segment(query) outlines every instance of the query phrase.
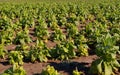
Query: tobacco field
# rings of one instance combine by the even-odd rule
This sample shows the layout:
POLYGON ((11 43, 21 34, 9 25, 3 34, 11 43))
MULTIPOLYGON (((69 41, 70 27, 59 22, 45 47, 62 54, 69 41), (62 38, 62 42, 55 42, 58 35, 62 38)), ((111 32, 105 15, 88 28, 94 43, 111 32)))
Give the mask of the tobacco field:
POLYGON ((120 75, 120 0, 64 0, 24 0, 7 0, 4 1, 0 0, 0 75, 120 75))

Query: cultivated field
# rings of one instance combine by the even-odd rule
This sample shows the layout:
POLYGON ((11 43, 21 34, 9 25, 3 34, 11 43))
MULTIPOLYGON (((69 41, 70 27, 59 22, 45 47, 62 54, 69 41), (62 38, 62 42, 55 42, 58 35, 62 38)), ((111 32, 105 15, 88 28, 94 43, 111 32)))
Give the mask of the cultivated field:
POLYGON ((120 0, 0 0, 0 75, 120 75, 120 38, 120 0))

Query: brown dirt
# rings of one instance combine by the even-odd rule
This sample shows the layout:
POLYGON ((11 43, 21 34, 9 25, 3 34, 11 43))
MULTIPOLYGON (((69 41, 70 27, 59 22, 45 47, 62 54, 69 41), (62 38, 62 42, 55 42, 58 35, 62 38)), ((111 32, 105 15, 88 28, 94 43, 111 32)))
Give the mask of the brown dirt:
MULTIPOLYGON (((42 63, 38 62, 33 63, 29 62, 25 62, 23 66, 27 73, 27 75, 40 75, 41 71, 49 64, 49 65, 54 66, 54 68, 58 71, 59 71, 60 74, 65 75, 72 75, 72 71, 76 69, 76 68, 80 71, 84 72, 86 75, 88 75, 88 71, 91 64, 93 60, 94 60, 98 57, 95 55, 89 55, 91 56, 84 57, 80 57, 66 61, 54 60, 48 60, 48 62, 44 63, 43 61, 42 63)), ((8 61, 1 59, 0 60, 0 73, 2 73, 7 69, 11 67, 11 65, 9 65, 8 61)))

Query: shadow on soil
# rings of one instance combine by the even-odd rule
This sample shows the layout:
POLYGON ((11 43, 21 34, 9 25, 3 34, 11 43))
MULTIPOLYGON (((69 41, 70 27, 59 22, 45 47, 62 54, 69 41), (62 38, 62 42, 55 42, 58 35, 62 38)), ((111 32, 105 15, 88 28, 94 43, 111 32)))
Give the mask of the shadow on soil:
POLYGON ((8 61, 0 61, 0 64, 5 65, 5 66, 10 64, 9 63, 8 61))
MULTIPOLYGON (((71 62, 64 62, 58 63, 54 62, 49 62, 51 63, 49 65, 53 66, 57 71, 61 71, 67 73, 67 75, 74 75, 72 73, 74 69, 75 71, 77 67, 78 71, 80 71, 84 73, 83 75, 90 75, 88 73, 89 69, 90 65, 89 67, 90 64, 89 63, 85 63, 71 62)), ((36 75, 42 75, 40 74, 33 74, 36 75)), ((63 75, 64 75, 64 74, 63 73, 63 75)))

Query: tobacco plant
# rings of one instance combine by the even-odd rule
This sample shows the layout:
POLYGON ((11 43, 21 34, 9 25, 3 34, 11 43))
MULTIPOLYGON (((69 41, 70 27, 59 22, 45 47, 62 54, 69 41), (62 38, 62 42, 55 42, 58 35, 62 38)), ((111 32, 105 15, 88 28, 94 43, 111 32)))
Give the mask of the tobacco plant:
POLYGON ((99 55, 99 59, 95 60, 92 64, 90 71, 92 74, 96 74, 109 75, 113 74, 114 75, 115 74, 114 71, 118 71, 118 69, 120 66, 120 65, 116 58, 116 54, 119 50, 119 46, 116 46, 116 38, 115 40, 114 36, 112 36, 108 33, 107 35, 103 35, 101 38, 97 38, 96 53, 98 57, 99 55))
POLYGON ((8 56, 9 59, 9 63, 12 64, 18 63, 19 65, 23 65, 23 56, 21 52, 19 51, 11 51, 8 56))
POLYGON ((8 44, 12 44, 12 40, 14 39, 14 31, 10 28, 10 29, 5 30, 7 31, 1 31, 0 34, 0 43, 10 45, 8 44))
POLYGON ((48 30, 47 29, 47 25, 44 21, 43 19, 39 18, 38 23, 37 27, 36 25, 35 28, 35 36, 36 36, 41 39, 46 40, 48 40, 49 34, 48 30))
POLYGON ((2 44, 0 44, 0 58, 5 58, 5 54, 7 54, 7 52, 4 48, 4 45, 2 44))
POLYGON ((49 52, 49 50, 46 46, 44 42, 42 40, 38 39, 36 43, 35 47, 31 47, 30 52, 29 50, 27 58, 31 60, 32 62, 36 62, 34 61, 39 60, 41 62, 47 62, 48 58, 47 60, 47 56, 50 57, 48 50, 49 52))
POLYGON ((32 42, 32 41, 28 33, 30 32, 27 30, 24 31, 21 31, 17 33, 16 37, 13 42, 16 44, 24 44, 32 42))
POLYGON ((24 71, 23 66, 19 66, 18 63, 14 63, 12 67, 4 71, 4 73, 0 74, 1 75, 27 75, 25 69, 24 71))
POLYGON ((78 34, 78 30, 77 26, 74 25, 76 24, 68 23, 66 27, 67 27, 67 31, 68 35, 66 35, 70 38, 76 37, 74 36, 78 34))
POLYGON ((56 71, 58 70, 54 70, 56 69, 52 66, 49 65, 46 67, 47 68, 43 70, 41 74, 42 75, 61 75, 56 71))
POLYGON ((84 35, 80 34, 79 35, 75 37, 75 45, 77 46, 78 52, 77 50, 78 55, 83 56, 88 56, 89 53, 88 52, 89 47, 88 46, 86 42, 87 42, 87 40, 84 35))
POLYGON ((57 44, 55 48, 53 48, 50 52, 51 57, 53 58, 57 58, 61 60, 67 60, 76 56, 76 53, 74 49, 76 49, 76 46, 75 46, 73 41, 71 40, 67 41, 64 41, 59 44, 57 44))
POLYGON ((62 41, 66 39, 66 37, 63 33, 61 29, 60 31, 59 27, 58 29, 54 29, 56 30, 51 34, 51 37, 52 41, 62 41))
POLYGON ((76 67, 75 71, 74 69, 72 73, 74 75, 83 75, 84 73, 80 71, 80 73, 76 67))

